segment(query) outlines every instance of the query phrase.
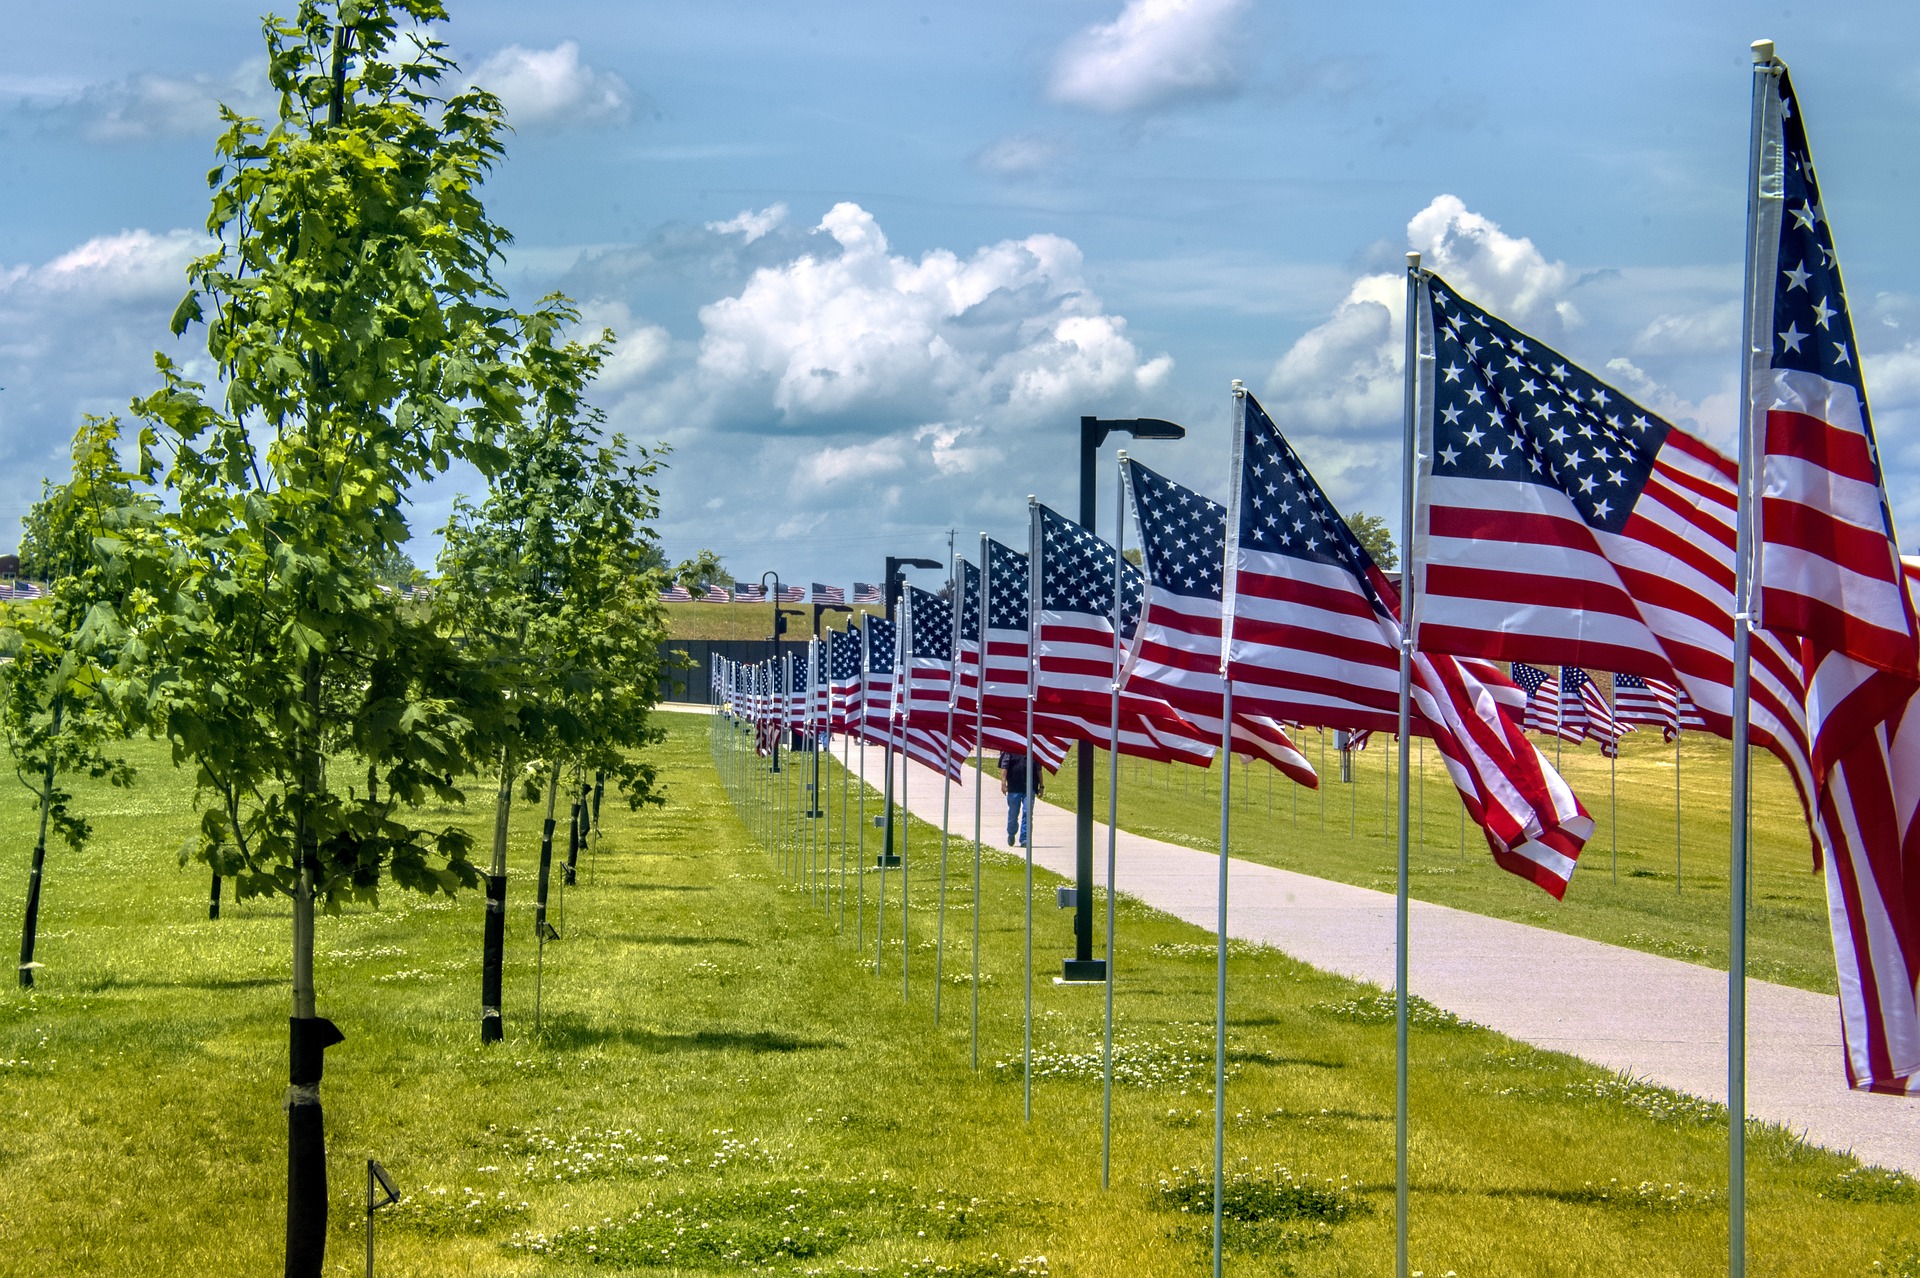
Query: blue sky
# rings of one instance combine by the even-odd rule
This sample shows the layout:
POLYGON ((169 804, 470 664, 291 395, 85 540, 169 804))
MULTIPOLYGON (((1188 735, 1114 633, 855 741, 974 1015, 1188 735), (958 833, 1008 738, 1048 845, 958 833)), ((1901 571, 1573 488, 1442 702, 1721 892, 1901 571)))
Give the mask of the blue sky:
MULTIPOLYGON (((1158 415, 1188 424, 1189 440, 1138 448, 1150 465, 1217 495, 1224 491, 1229 378, 1245 378, 1343 507, 1396 511, 1400 254, 1417 246, 1460 288, 1653 406, 1715 439, 1728 438, 1734 388, 1750 40, 1770 35, 1794 70, 1850 289, 1898 518, 1920 532, 1920 295, 1906 261, 1920 77, 1909 57, 1920 15, 1912 5, 1618 4, 1599 9, 1514 4, 1317 6, 1238 0, 1028 0, 1021 4, 457 3, 443 31, 469 73, 503 93, 519 129, 489 197, 517 240, 505 274, 523 299, 562 287, 623 340, 599 397, 616 430, 673 445, 662 534, 674 557, 711 545, 743 577, 773 566, 791 579, 875 579, 883 554, 940 554, 948 528, 1020 538, 1026 493, 1071 510, 1077 416, 1158 415)), ((258 0, 241 3, 91 3, 19 11, 0 56, 0 135, 9 173, 0 237, 0 524, 13 528, 84 411, 116 412, 148 385, 156 346, 187 356, 164 332, 205 212, 215 97, 246 106, 259 96, 258 0)), ((454 474, 418 495, 416 556, 430 561, 451 495, 476 484, 454 474)))

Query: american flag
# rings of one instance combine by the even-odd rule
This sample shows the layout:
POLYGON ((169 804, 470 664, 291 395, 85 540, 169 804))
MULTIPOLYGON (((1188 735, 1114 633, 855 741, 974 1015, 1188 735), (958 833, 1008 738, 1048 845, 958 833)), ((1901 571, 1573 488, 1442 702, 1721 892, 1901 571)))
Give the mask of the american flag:
MULTIPOLYGON (((986 602, 988 578, 965 558, 958 561, 962 603, 956 623, 955 721, 971 735, 978 719, 981 748, 994 752, 1025 752, 1026 606, 1026 558, 983 537, 983 559, 998 560, 1002 568, 993 580, 1004 579, 1002 590, 1017 590, 1017 597, 992 604, 993 612, 1009 625, 998 631, 990 631, 993 663, 1009 679, 1018 679, 1017 689, 991 696, 984 712, 977 710, 980 670, 981 619, 986 602), (995 712, 995 703, 1010 707, 1017 697, 1020 708, 1014 718, 995 712)), ((1057 771, 1069 747, 1047 737, 1036 737, 1033 754, 1049 772, 1057 771)))
POLYGON ((1749 418, 1764 444, 1757 574, 1761 624, 1798 641, 1809 673, 1807 711, 1816 770, 1813 808, 1822 841, 1849 1082, 1857 1088, 1920 1094, 1920 823, 1920 713, 1914 708, 1920 657, 1912 602, 1900 569, 1849 311, 1799 107, 1783 64, 1774 63, 1775 92, 1764 97, 1757 259, 1774 263, 1751 294, 1753 333, 1770 335, 1766 356, 1755 357, 1749 418))
POLYGON ((861 717, 861 672, 862 640, 859 628, 856 623, 844 632, 828 632, 826 639, 829 651, 830 689, 832 704, 831 724, 834 732, 855 733, 861 717))
POLYGON ((1567 729, 1577 727, 1578 735, 1567 739, 1597 741, 1602 747, 1603 754, 1611 755, 1617 753, 1617 744, 1622 734, 1628 730, 1620 725, 1599 686, 1585 670, 1578 667, 1562 667, 1560 679, 1560 693, 1563 709, 1563 737, 1567 729))
POLYGON ((911 756, 959 781, 961 766, 971 750, 971 740, 960 741, 948 733, 952 724, 953 612, 950 602, 916 587, 908 587, 902 598, 902 676, 901 719, 904 745, 911 756))
POLYGON ((812 694, 807 685, 807 654, 803 652, 789 652, 783 655, 787 665, 785 677, 786 681, 786 726, 797 732, 805 732, 807 728, 807 708, 812 702, 812 694))
MULTIPOLYGON (((1143 564, 1147 581, 1145 619, 1126 674, 1126 687, 1164 699, 1217 743, 1221 735, 1225 686, 1220 670, 1226 508, 1130 459, 1123 463, 1126 489, 1141 536, 1143 564)), ((1271 718, 1235 711, 1233 733, 1235 754, 1265 759, 1298 783, 1316 789, 1320 779, 1280 725, 1271 718)))
POLYGON ((700 601, 712 603, 727 603, 732 601, 727 589, 719 585, 711 584, 704 587, 700 595, 700 601))
MULTIPOLYGON (((1525 730, 1557 736, 1560 728, 1563 710, 1559 679, 1553 672, 1515 661, 1511 668, 1511 678, 1527 695, 1523 724, 1525 730)), ((1577 732, 1570 740, 1580 740, 1577 732)))
POLYGON ((846 595, 844 589, 837 586, 826 585, 818 582, 812 582, 811 587, 812 602, 826 604, 846 604, 846 595))
POLYGON ((1636 675, 1614 673, 1613 678, 1615 716, 1620 723, 1656 727, 1661 730, 1664 740, 1672 742, 1680 731, 1678 691, 1671 683, 1636 675))
POLYGON ((658 595, 659 601, 663 603, 684 603, 693 601, 692 593, 684 586, 679 584, 674 584, 667 589, 660 591, 658 595))
POLYGON ((858 731, 869 743, 885 747, 892 744, 891 736, 897 636, 894 622, 880 616, 869 616, 861 628, 864 641, 860 724, 858 731))
MULTIPOLYGON (((1399 589, 1382 574, 1252 395, 1236 395, 1238 465, 1229 510, 1226 584, 1228 667, 1237 707, 1244 698, 1248 711, 1327 727, 1397 732, 1401 629, 1399 589)), ((1504 709, 1492 685, 1507 683, 1492 667, 1473 668, 1451 657, 1415 654, 1411 727, 1433 739, 1469 812, 1485 832, 1496 863, 1560 898, 1593 823, 1568 787, 1504 709)))
POLYGON ((778 593, 778 602, 785 604, 798 604, 806 601, 806 589, 797 586, 782 586, 778 593))
POLYGON ((880 585, 855 581, 853 585, 852 604, 857 605, 879 605, 884 603, 884 592, 880 585))
POLYGON ((732 601, 738 603, 762 603, 767 601, 767 594, 765 586, 759 583, 745 584, 735 581, 732 586, 732 601))
POLYGON ((1128 640, 1136 632, 1144 604, 1144 575, 1095 534, 1038 502, 1031 504, 1035 717, 1052 733, 1142 757, 1208 766, 1218 743, 1158 698, 1122 690, 1120 697, 1118 742, 1113 741, 1113 690, 1128 640), (1116 576, 1119 590, 1119 637, 1114 625, 1116 576))
MULTIPOLYGON (((1438 276, 1422 275, 1421 345, 1435 354, 1433 393, 1422 423, 1424 546, 1417 623, 1422 649, 1538 663, 1564 662, 1661 678, 1684 688, 1714 732, 1731 734, 1733 581, 1737 468, 1716 450, 1654 415, 1545 346, 1456 295, 1438 276)), ((1775 750, 1805 794, 1810 773, 1805 744, 1803 674, 1788 647, 1757 634, 1752 648, 1752 739, 1775 750)))
POLYGON ((823 747, 830 739, 832 728, 830 717, 831 703, 830 667, 827 640, 823 637, 815 637, 808 640, 809 682, 811 693, 808 711, 809 724, 808 731, 818 737, 823 747))

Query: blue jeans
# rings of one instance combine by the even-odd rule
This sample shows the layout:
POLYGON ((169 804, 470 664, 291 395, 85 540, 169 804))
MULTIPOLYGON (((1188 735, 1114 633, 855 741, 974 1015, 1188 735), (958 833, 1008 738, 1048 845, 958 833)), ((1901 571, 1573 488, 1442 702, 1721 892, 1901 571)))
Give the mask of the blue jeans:
POLYGON ((1032 799, 1023 788, 1009 788, 1007 796, 1008 806, 1007 826, 1009 842, 1024 845, 1030 835, 1032 815, 1032 799))

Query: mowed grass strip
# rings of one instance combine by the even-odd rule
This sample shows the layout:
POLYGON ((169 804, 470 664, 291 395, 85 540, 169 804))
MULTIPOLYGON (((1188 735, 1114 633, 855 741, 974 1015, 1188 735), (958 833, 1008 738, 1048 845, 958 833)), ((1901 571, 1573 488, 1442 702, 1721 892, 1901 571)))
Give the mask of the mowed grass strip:
MULTIPOLYGON (((850 864, 844 929, 839 885, 842 773, 829 761, 821 796, 835 823, 744 821, 719 785, 704 718, 664 715, 669 807, 636 815, 608 803, 606 835, 555 914, 562 940, 546 948, 542 1035, 532 1034, 531 897, 538 812, 516 810, 505 1044, 477 1044, 479 903, 402 897, 320 922, 320 1006, 349 1036, 329 1057, 326 1090, 336 1216, 329 1272, 359 1273, 364 1157, 379 1156, 407 1194, 379 1223, 383 1275, 644 1273, 1192 1275, 1206 1272, 1211 1110, 1212 938, 1121 897, 1113 1190, 1098 1190, 1100 989, 1051 985, 1071 927, 1039 875, 1034 1123, 1020 1120, 1021 864, 991 850, 984 865, 981 1072, 968 1068, 971 843, 951 843, 941 1022, 932 1019, 939 831, 912 824, 907 997, 900 990, 899 874, 887 875, 887 946, 874 950, 880 874, 850 864)), ((185 785, 157 750, 141 747, 142 781, 131 792, 86 791, 99 836, 85 856, 50 853, 41 988, 0 998, 0 1274, 263 1274, 277 1271, 283 1217, 287 913, 258 901, 205 920, 206 879, 173 859, 192 822, 185 785)), ((1717 1108, 1625 1081, 1422 1009, 1414 1034, 1414 1266, 1428 1273, 1693 1274, 1715 1270, 1724 1248, 1725 1132, 1717 1108)), ((1235 1274, 1378 1274, 1391 1263, 1393 1026, 1384 996, 1257 947, 1236 947, 1232 965, 1230 1265, 1235 1274)), ((1756 1128, 1750 1213, 1755 1273, 1895 1273, 1920 1242, 1914 1183, 1756 1128)), ((23 803, 0 818, 23 868, 29 827, 23 803)), ((780 775, 795 813, 812 768, 804 757, 780 775)), ((729 748, 723 763, 768 792, 770 777, 729 748)), ((0 926, 18 928, 18 896, 8 896, 0 926)))
MULTIPOLYGON (((1559 903, 1493 864, 1482 835, 1469 823, 1437 751, 1413 741, 1410 800, 1410 888, 1414 898, 1724 969, 1728 962, 1730 743, 1699 732, 1681 735, 1678 807, 1676 812, 1675 749, 1651 730, 1627 735, 1614 774, 1593 743, 1556 749, 1552 738, 1533 738, 1550 761, 1554 759, 1597 823, 1565 899, 1559 903)), ((1320 792, 1302 789, 1262 765, 1234 764, 1232 853, 1235 857, 1391 893, 1396 883, 1396 745, 1384 735, 1353 756, 1352 781, 1343 783, 1333 734, 1315 731, 1296 733, 1297 746, 1324 776, 1320 792)), ((1753 751, 1752 874, 1748 971, 1752 977, 1828 994, 1837 989, 1823 878, 1814 868, 1808 831, 1788 775, 1772 755, 1753 751)), ((1210 771, 1122 759, 1119 825, 1126 830, 1209 852, 1217 848, 1221 764, 1210 771)), ((1095 774, 1097 820, 1107 813, 1106 755, 1099 753, 1095 774)), ((1050 785, 1048 799, 1072 808, 1072 785, 1050 785)))

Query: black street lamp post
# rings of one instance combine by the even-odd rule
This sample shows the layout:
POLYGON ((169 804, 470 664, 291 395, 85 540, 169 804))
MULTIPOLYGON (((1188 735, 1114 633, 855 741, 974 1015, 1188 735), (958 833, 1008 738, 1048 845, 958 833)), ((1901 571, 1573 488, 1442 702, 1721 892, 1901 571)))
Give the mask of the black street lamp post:
MULTIPOLYGON (((885 557, 884 594, 886 619, 894 621, 898 602, 903 592, 905 580, 902 568, 938 569, 946 566, 939 561, 925 558, 889 556, 885 557)), ((900 860, 894 851, 894 818, 893 814, 894 770, 892 751, 884 751, 887 767, 883 795, 883 812, 885 816, 885 830, 879 864, 890 867, 897 866, 900 860)), ((896 690, 905 673, 896 663, 894 677, 896 690)), ((905 813, 900 817, 904 824, 905 813)))
MULTIPOLYGON (((1094 769, 1091 749, 1083 742, 1076 749, 1076 884, 1074 903, 1075 956, 1063 962, 1063 979, 1070 981, 1105 982, 1106 960, 1093 958, 1093 896, 1094 850, 1093 843, 1094 769)), ((1080 425, 1079 474, 1080 486, 1079 523, 1093 532, 1096 518, 1096 467, 1098 450, 1110 433, 1121 432, 1138 439, 1178 440, 1185 437, 1185 429, 1177 424, 1157 418, 1109 419, 1081 416, 1080 425)))

